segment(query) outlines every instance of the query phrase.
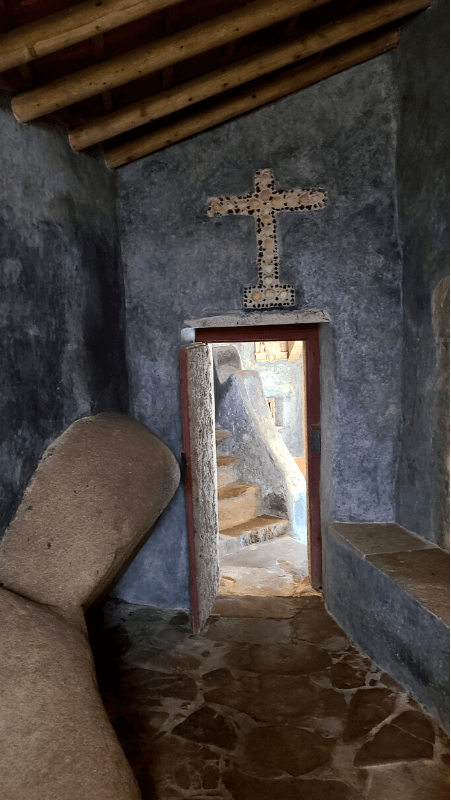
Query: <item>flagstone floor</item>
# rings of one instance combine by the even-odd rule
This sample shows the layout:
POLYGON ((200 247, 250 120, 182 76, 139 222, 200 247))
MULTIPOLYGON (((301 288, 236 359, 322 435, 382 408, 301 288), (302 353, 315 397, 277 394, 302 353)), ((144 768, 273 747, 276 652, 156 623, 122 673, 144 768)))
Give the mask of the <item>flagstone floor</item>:
POLYGON ((220 574, 219 593, 223 595, 296 596, 304 594, 309 584, 307 547, 289 535, 283 535, 273 539, 246 546, 234 553, 221 555, 219 560, 220 574))
POLYGON ((144 800, 374 800, 449 800, 449 738, 397 684, 360 653, 326 612, 321 596, 313 590, 301 597, 218 597, 208 624, 200 636, 193 636, 186 613, 163 611, 111 600, 88 616, 102 694, 111 719, 140 784, 144 800))

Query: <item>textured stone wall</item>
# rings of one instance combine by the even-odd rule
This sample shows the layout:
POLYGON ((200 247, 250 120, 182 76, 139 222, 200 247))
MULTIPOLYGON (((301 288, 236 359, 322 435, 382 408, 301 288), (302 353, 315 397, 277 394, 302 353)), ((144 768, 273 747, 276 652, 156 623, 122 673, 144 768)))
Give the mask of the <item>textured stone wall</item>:
MULTIPOLYGON (((133 164, 117 172, 118 211, 125 276, 127 363, 125 358, 122 281, 115 216, 115 177, 106 171, 99 158, 72 155, 63 133, 45 126, 20 126, 13 120, 7 100, 0 103, 2 166, 0 177, 0 230, 2 378, 0 408, 4 434, 0 451, 1 529, 9 522, 45 445, 76 418, 104 410, 128 411, 162 437, 181 462, 182 439, 177 350, 185 320, 241 310, 243 286, 256 283, 257 248, 254 219, 239 215, 208 217, 208 197, 251 193, 257 169, 271 169, 277 191, 323 186, 329 201, 321 211, 283 213, 278 218, 280 280, 296 289, 295 309, 327 309, 332 323, 321 326, 322 388, 322 512, 324 520, 393 521, 443 544, 448 483, 443 365, 447 343, 438 319, 446 273, 447 99, 442 52, 448 41, 446 4, 440 0, 405 29, 399 50, 133 164)), ((112 593, 131 602, 183 608, 190 607, 184 494, 181 485, 152 535, 112 593)))
POLYGON ((399 95, 399 119, 396 155, 396 171, 398 192, 399 232, 403 262, 403 343, 402 397, 403 431, 397 485, 397 519, 400 524, 432 541, 443 544, 448 526, 449 479, 447 463, 448 448, 446 420, 447 401, 441 388, 440 367, 442 359, 442 344, 433 327, 433 295, 440 282, 449 272, 449 73, 447 54, 449 45, 449 4, 440 0, 403 30, 400 48, 393 56, 393 69, 399 95))
POLYGON ((0 453, 0 536, 12 517, 30 477, 47 444, 77 418, 105 410, 128 411, 123 320, 122 285, 116 224, 114 179, 98 157, 75 156, 69 149, 65 134, 48 126, 20 125, 15 121, 6 99, 0 102, 1 169, 0 176, 0 332, 1 354, 0 411, 2 430, 0 453))
MULTIPOLYGON (((391 521, 395 513, 395 480, 399 452, 401 345, 401 268, 396 229, 395 158, 396 111, 391 59, 388 55, 334 77, 307 90, 131 164, 118 172, 118 202, 126 292, 127 342, 133 415, 154 430, 179 457, 182 447, 177 350, 185 320, 241 309, 243 286, 256 282, 257 245, 254 219, 239 215, 208 217, 208 197, 251 193, 257 169, 272 169, 276 189, 323 187, 328 193, 328 206, 318 211, 282 213, 278 220, 281 282, 296 286, 296 308, 325 308, 331 313, 330 338, 325 352, 331 375, 323 390, 324 423, 323 434, 323 510, 331 519, 391 521)), ((130 601, 188 607, 186 528, 183 494, 179 491, 133 566, 127 583, 116 587, 120 597, 130 601)))
POLYGON ((434 332, 437 344, 437 376, 435 406, 435 420, 433 440, 433 444, 436 457, 436 486, 434 516, 435 530, 438 543, 449 551, 450 547, 450 463, 449 459, 450 451, 450 277, 447 276, 440 281, 434 290, 432 298, 434 332))

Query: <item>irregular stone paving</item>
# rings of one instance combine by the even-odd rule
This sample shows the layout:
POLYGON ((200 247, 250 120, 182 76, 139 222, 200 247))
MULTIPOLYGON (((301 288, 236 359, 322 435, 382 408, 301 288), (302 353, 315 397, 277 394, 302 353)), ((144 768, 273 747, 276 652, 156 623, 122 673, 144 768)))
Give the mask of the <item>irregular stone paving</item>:
POLYGON ((308 560, 307 547, 289 535, 281 535, 276 538, 248 545, 230 554, 221 554, 219 559, 220 575, 219 594, 224 595, 283 596, 299 596, 305 593, 309 583, 308 574, 308 560))
POLYGON ((89 615, 88 620, 103 698, 112 722, 139 781, 144 800, 336 800, 449 800, 449 740, 439 727, 399 685, 359 651, 327 613, 319 593, 296 598, 276 597, 219 597, 209 622, 200 636, 193 636, 187 613, 166 611, 110 600, 89 615))

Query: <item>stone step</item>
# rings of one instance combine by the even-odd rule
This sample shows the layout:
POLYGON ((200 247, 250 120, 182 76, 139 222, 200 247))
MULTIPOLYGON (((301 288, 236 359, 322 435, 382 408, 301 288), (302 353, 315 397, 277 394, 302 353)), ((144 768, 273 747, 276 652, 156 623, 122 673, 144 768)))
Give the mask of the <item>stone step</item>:
POLYGON ((218 507, 219 529, 220 531, 240 524, 254 517, 258 512, 257 507, 260 503, 260 489, 256 486, 239 483, 232 483, 218 489, 218 507))
POLYGON ((237 469, 240 459, 230 456, 221 456, 217 458, 217 486, 220 488, 228 484, 237 482, 237 469))
POLYGON ((230 432, 220 429, 216 428, 215 431, 215 436, 216 446, 220 445, 225 440, 231 436, 230 432))
POLYGON ((219 535, 219 557, 236 552, 246 546, 276 538, 286 534, 289 528, 289 521, 285 519, 268 515, 261 515, 234 526, 228 528, 222 529, 219 535))

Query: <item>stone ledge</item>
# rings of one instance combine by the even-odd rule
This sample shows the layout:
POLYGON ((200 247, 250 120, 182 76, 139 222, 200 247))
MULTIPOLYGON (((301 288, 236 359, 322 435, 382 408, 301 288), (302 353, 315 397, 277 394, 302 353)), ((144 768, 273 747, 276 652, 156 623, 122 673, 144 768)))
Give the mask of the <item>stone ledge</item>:
POLYGON ((324 310, 307 309, 303 311, 273 312, 249 312, 237 311, 222 315, 202 318, 191 320, 187 320, 183 323, 191 328, 241 327, 242 326, 262 326, 291 324, 324 323, 330 322, 330 316, 328 311, 324 310))
POLYGON ((450 619, 449 586, 449 554, 431 543, 393 523, 385 524, 357 523, 336 523, 330 526, 330 530, 357 550, 362 557, 367 559, 415 598, 431 612, 442 619, 449 627, 450 619))
POLYGON ((323 533, 323 588, 326 605, 332 616, 363 651, 405 688, 448 730, 449 722, 449 616, 448 588, 449 562, 448 554, 396 525, 332 523, 323 533))

